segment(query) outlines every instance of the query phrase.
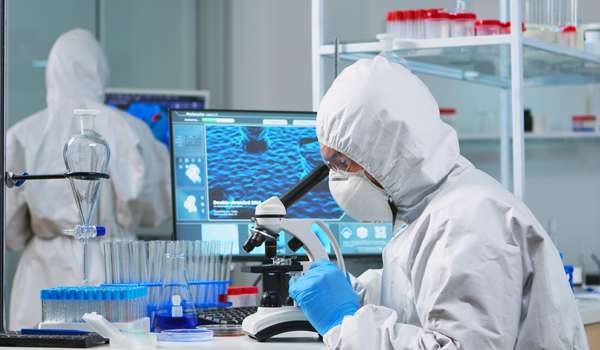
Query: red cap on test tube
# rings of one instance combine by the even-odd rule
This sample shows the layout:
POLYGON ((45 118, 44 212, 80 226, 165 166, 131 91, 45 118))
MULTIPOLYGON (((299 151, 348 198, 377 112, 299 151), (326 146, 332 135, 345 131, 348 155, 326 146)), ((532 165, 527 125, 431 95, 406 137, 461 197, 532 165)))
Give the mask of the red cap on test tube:
POLYGON ((397 10, 399 11, 394 11, 396 16, 396 21, 403 21, 404 19, 404 15, 403 11, 401 11, 397 10))

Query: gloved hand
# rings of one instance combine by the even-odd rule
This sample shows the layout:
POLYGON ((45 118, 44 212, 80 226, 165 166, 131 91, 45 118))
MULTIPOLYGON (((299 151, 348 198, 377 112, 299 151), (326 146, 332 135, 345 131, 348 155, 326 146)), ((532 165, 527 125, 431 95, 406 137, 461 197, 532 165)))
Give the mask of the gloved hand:
POLYGON ((351 316, 355 314, 359 307, 359 298, 358 293, 354 292, 350 284, 342 272, 336 265, 329 261, 324 259, 320 259, 312 264, 308 272, 303 275, 294 283, 290 279, 289 295, 297 302, 309 321, 323 337, 331 328, 341 324, 345 316, 351 316))

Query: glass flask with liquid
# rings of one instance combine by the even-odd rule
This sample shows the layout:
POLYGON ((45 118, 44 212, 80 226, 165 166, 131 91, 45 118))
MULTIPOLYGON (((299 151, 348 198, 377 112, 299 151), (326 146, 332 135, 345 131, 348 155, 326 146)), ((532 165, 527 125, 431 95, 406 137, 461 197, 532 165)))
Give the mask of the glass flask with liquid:
POLYGON ((153 322, 154 330, 158 332, 165 330, 178 329, 194 329, 198 326, 198 321, 185 270, 185 262, 184 255, 179 253, 166 254, 166 276, 161 290, 157 310, 153 322))
MULTIPOLYGON (((110 157, 110 149, 106 140, 94 130, 94 122, 96 115, 100 114, 100 110, 92 110, 78 109, 73 112, 80 117, 80 131, 72 135, 65 145, 63 151, 64 160, 68 172, 106 173, 110 157)), ((83 176, 69 177, 70 182, 77 206, 79 210, 82 225, 78 225, 73 229, 63 229, 63 234, 73 236, 78 239, 82 239, 83 245, 83 283, 87 282, 88 267, 87 262, 87 243, 89 238, 104 235, 104 227, 89 226, 98 200, 104 179, 92 176, 83 176)))

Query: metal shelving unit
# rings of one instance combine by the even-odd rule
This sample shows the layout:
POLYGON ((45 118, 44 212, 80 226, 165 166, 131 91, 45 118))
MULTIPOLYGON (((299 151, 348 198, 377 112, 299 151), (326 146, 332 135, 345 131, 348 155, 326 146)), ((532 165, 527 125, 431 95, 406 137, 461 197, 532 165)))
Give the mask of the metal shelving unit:
MULTIPOLYGON (((510 17, 509 13, 509 0, 500 0, 500 16, 503 21, 511 20, 511 30, 515 35, 502 35, 458 38, 415 40, 408 41, 398 40, 394 41, 394 50, 405 59, 413 72, 497 87, 501 89, 501 135, 474 134, 460 135, 459 140, 487 140, 500 139, 501 148, 501 182, 506 188, 510 188, 510 156, 512 139, 514 193, 521 201, 525 199, 524 139, 581 138, 600 137, 600 133, 566 133, 524 134, 523 127, 523 88, 530 86, 541 86, 575 84, 588 84, 600 82, 600 56, 548 42, 524 37, 520 27, 521 20, 520 1, 510 0, 510 17), (509 118, 512 114, 512 134, 509 130, 509 118), (512 105, 510 104, 509 92, 512 96, 512 105)), ((323 45, 323 0, 312 0, 312 47, 313 109, 316 111, 324 94, 324 67, 326 58, 331 57, 343 60, 355 61, 363 58, 373 58, 381 49, 379 42, 350 43, 338 45, 323 45)))
MULTIPOLYGON (((544 140, 587 139, 600 139, 600 132, 550 132, 546 133, 524 133, 524 140, 544 140)), ((500 134, 484 133, 468 133, 464 134, 459 134, 458 137, 459 141, 473 141, 496 140, 500 140, 501 136, 500 134)))

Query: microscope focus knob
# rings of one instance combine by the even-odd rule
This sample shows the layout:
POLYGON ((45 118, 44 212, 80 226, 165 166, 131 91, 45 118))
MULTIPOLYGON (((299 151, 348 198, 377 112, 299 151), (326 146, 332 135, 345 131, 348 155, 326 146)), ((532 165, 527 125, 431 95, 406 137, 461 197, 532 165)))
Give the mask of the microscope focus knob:
POLYGON ((274 291, 267 291, 269 292, 264 292, 260 302, 260 306, 263 307, 281 307, 282 305, 282 301, 280 296, 278 292, 274 291))
POLYGON ((285 306, 294 306, 294 300, 290 297, 288 295, 287 299, 286 297, 285 306))
POLYGON ((297 252, 298 250, 304 246, 303 242, 298 239, 295 237, 288 242, 288 246, 293 252, 297 252))

